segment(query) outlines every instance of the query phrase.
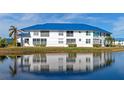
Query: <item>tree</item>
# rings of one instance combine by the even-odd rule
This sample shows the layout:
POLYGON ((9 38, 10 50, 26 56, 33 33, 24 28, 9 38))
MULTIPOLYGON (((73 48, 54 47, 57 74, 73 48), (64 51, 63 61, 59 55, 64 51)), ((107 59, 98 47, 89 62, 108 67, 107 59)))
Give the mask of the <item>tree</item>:
POLYGON ((114 39, 110 36, 107 36, 105 39, 105 45, 111 47, 113 43, 114 39))
POLYGON ((9 32, 9 36, 12 37, 13 37, 13 45, 16 46, 17 46, 17 36, 19 31, 20 33, 20 30, 16 30, 18 29, 14 26, 10 26, 9 32))
POLYGON ((6 38, 1 38, 0 36, 0 47, 6 47, 7 46, 7 42, 6 38))

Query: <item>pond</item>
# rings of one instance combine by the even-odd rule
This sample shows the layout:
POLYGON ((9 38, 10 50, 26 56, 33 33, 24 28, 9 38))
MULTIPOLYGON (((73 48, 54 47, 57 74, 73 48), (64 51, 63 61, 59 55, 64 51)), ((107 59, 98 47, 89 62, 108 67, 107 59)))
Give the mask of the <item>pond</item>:
POLYGON ((0 56, 0 79, 7 80, 117 80, 124 79, 124 52, 99 52, 97 53, 52 53, 38 54, 24 55, 20 55, 22 56, 16 55, 0 56))

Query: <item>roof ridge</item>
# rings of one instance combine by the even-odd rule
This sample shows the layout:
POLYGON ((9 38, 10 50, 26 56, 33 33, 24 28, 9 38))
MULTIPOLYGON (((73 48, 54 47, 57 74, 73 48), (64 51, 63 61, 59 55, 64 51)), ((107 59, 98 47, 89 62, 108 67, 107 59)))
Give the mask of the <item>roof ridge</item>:
POLYGON ((64 23, 44 23, 47 24, 80 24, 84 25, 88 25, 90 24, 78 23, 74 23, 66 22, 64 23))

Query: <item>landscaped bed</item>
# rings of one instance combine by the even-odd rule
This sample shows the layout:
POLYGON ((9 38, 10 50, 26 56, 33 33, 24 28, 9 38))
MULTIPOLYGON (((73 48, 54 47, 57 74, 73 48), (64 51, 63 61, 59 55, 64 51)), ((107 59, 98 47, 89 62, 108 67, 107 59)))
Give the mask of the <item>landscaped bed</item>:
POLYGON ((89 52, 105 52, 103 51, 107 52, 111 52, 124 51, 124 48, 122 47, 107 47, 101 48, 103 47, 98 48, 96 47, 90 48, 86 48, 82 47, 84 48, 80 47, 13 47, 11 48, 0 48, 0 54, 26 54, 41 53, 66 53, 67 51, 67 53, 71 52, 75 52, 76 54, 76 52, 80 53, 89 52))

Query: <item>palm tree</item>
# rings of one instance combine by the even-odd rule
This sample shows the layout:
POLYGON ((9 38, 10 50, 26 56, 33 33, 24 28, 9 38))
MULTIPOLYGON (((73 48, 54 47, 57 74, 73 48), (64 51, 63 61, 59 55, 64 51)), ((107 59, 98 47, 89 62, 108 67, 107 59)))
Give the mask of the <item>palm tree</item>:
POLYGON ((16 46, 17 46, 17 36, 19 31, 20 33, 20 30, 16 30, 18 29, 14 26, 10 26, 9 32, 9 36, 12 37, 13 35, 13 45, 16 46))
POLYGON ((105 45, 110 46, 108 47, 112 46, 114 40, 111 36, 107 36, 105 39, 105 45))

